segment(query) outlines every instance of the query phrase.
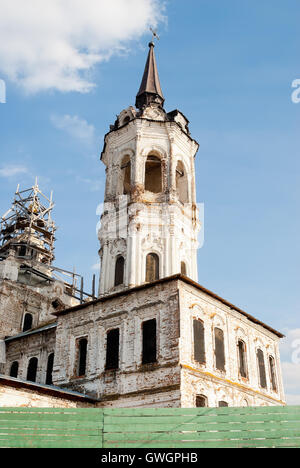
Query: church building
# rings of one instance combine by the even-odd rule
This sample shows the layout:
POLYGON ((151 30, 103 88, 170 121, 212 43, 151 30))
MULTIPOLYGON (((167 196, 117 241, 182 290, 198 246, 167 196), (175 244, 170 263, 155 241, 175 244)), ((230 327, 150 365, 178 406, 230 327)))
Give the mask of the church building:
POLYGON ((36 199, 27 201, 17 190, 13 213, 2 217, 0 244, 0 339, 0 405, 14 406, 12 398, 23 391, 28 405, 45 398, 45 405, 66 404, 76 401, 80 405, 103 407, 196 407, 285 405, 280 362, 279 342, 283 335, 211 291, 198 284, 197 263, 198 238, 201 227, 196 199, 195 159, 199 146, 190 133, 188 119, 178 110, 166 112, 154 51, 154 43, 150 42, 146 66, 135 104, 121 112, 105 137, 101 160, 107 169, 103 211, 99 233, 101 267, 98 297, 84 293, 82 282, 80 287, 55 279, 53 263, 54 224, 46 207, 40 203, 40 193, 36 186, 36 199), (25 216, 18 211, 20 204, 26 204, 25 216))

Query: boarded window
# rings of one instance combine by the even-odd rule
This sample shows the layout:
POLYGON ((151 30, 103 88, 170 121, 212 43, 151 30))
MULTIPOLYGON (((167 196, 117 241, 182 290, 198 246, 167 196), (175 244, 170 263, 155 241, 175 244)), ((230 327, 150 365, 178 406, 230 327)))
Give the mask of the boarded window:
POLYGON ((203 395, 197 395, 196 398, 196 406, 197 408, 206 407, 208 406, 207 399, 207 397, 203 395))
POLYGON ((157 345, 156 326, 156 319, 143 322, 142 327, 142 337, 143 341, 142 346, 142 363, 145 364, 152 363, 156 362, 157 345))
POLYGON ((185 276, 187 275, 187 273, 186 264, 183 262, 181 262, 181 274, 185 276))
POLYGON ((224 334, 222 330, 218 328, 215 328, 215 356, 216 368, 221 371, 225 371, 225 357, 224 338, 224 334))
POLYGON ((54 353, 51 353, 48 357, 47 367, 46 376, 46 385, 52 385, 53 383, 52 377, 54 361, 54 353))
POLYGON ((146 282, 152 282, 159 279, 159 259, 158 255, 154 253, 151 253, 147 255, 146 260, 146 282))
POLYGON ((259 376, 260 386, 263 388, 267 388, 266 377, 265 364, 263 351, 260 349, 258 349, 257 352, 257 357, 259 372, 259 376))
POLYGON ((10 370, 10 376, 16 378, 18 377, 19 363, 16 361, 12 363, 10 370))
POLYGON ((29 360, 29 362, 27 372, 27 380, 32 382, 36 382, 37 371, 38 363, 38 359, 35 357, 34 357, 29 360))
POLYGON ((27 313, 28 314, 25 314, 23 326, 23 332, 30 330, 32 327, 33 319, 32 315, 27 313))
POLYGON ((153 155, 149 155, 145 167, 145 190, 149 191, 153 193, 158 193, 162 192, 162 176, 161 161, 158 157, 153 155))
POLYGON ((125 261, 123 257, 121 256, 119 256, 116 261, 115 268, 115 286, 122 285, 124 282, 124 273, 125 261))
POLYGON ((247 370, 246 351, 246 347, 245 343, 241 340, 239 340, 238 342, 238 346, 239 366, 239 372, 241 377, 246 378, 247 378, 247 370))
POLYGON ((194 360, 202 364, 206 364, 205 345, 205 333, 203 321, 194 319, 193 322, 194 345, 194 360))
POLYGON ((277 392, 277 384, 275 364, 275 360, 273 356, 269 356, 269 361, 270 373, 272 389, 273 391, 277 392))
POLYGON ((107 370, 118 369, 119 367, 119 329, 112 329, 114 330, 110 330, 107 334, 107 338, 106 359, 106 368, 107 370))
POLYGON ((184 203, 188 203, 189 199, 188 194, 188 181, 185 169, 184 168, 183 164, 180 160, 177 165, 176 172, 176 187, 178 199, 184 204, 184 203))
POLYGON ((121 166, 121 179, 123 188, 122 192, 124 195, 129 194, 130 194, 131 186, 131 163, 130 158, 129 156, 125 156, 122 161, 121 166))
POLYGON ((227 402, 223 401, 219 401, 218 403, 218 407, 228 407, 229 406, 227 402))
POLYGON ((80 339, 78 345, 78 370, 77 375, 80 376, 85 376, 86 372, 87 354, 87 345, 88 343, 86 338, 82 339, 80 339))

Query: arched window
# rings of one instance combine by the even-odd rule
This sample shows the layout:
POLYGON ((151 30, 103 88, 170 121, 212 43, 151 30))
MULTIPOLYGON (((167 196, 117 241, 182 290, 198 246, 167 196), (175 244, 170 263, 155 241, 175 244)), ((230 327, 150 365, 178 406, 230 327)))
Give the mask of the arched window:
POLYGON ((131 162, 130 158, 127 154, 123 159, 121 165, 121 180, 122 190, 120 190, 120 194, 130 194, 131 188, 131 162))
POLYGON ((270 374, 272 389, 275 392, 277 392, 277 384, 276 373, 276 369, 275 360, 273 356, 269 356, 269 360, 270 374))
POLYGON ((153 193, 158 193, 162 192, 162 172, 161 161, 158 157, 153 155, 149 155, 146 162, 145 169, 145 190, 149 191, 153 193))
POLYGON ((221 371, 225 371, 225 357, 224 338, 224 334, 222 330, 218 328, 215 328, 215 360, 216 368, 221 371))
POLYGON ((183 203, 188 203, 189 199, 188 194, 188 181, 186 172, 182 162, 180 161, 179 161, 176 168, 176 188, 178 199, 183 203))
POLYGON ((130 122, 130 116, 126 116, 123 121, 122 125, 124 125, 130 122))
POLYGON ((259 378, 260 386, 263 388, 267 388, 266 375, 265 367, 264 354, 262 350, 258 348, 257 353, 257 357, 259 372, 259 378))
POLYGON ((187 275, 187 271, 185 262, 181 262, 181 274, 185 276, 187 275))
POLYGON ((196 407, 199 408, 203 407, 207 407, 208 405, 207 397, 203 395, 197 395, 196 398, 196 407))
POLYGON ((38 359, 35 357, 34 357, 29 360, 29 362, 27 372, 27 380, 32 382, 36 382, 37 371, 38 363, 38 359))
POLYGON ((12 363, 10 370, 10 376, 16 378, 18 377, 19 363, 16 361, 12 363))
POLYGON ((122 285, 124 282, 124 274, 125 260, 122 256, 118 256, 120 257, 117 257, 115 267, 115 286, 122 285))
POLYGON ((78 345, 78 361, 77 374, 80 378, 81 377, 85 376, 86 372, 87 352, 87 346, 88 342, 86 338, 84 338, 79 340, 78 345))
POLYGON ((247 369, 246 350, 246 344, 241 340, 239 340, 238 342, 238 346, 239 366, 239 373, 241 377, 246 378, 247 378, 247 369))
POLYGON ((223 401, 219 401, 218 403, 218 407, 228 407, 229 406, 227 402, 223 401))
POLYGON ((23 328, 23 332, 30 330, 32 328, 33 318, 31 314, 27 313, 26 312, 24 319, 23 328))
POLYGON ((154 253, 151 253, 147 255, 146 260, 146 282, 152 282, 159 279, 159 259, 158 255, 154 253))
POLYGON ((52 385, 53 383, 52 377, 54 361, 54 353, 51 353, 48 357, 47 367, 46 376, 46 385, 52 385))
POLYGON ((205 364, 206 362, 205 347, 205 338, 204 325, 202 321, 194 318, 193 323, 194 345, 194 360, 200 363, 201 364, 205 364))

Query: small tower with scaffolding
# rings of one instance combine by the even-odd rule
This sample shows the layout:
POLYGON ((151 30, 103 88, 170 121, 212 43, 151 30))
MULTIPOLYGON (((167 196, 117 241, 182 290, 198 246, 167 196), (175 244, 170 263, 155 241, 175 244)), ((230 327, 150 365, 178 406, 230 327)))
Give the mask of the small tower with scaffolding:
POLYGON ((30 268, 38 276, 42 277, 50 274, 50 268, 54 259, 54 247, 56 227, 51 215, 54 205, 52 198, 52 191, 49 199, 40 190, 36 181, 34 186, 21 192, 18 185, 11 208, 0 218, 0 261, 13 257, 20 264, 19 275, 23 268, 24 272, 30 268))
POLYGON ((36 179, 35 186, 22 191, 18 185, 11 207, 0 219, 0 339, 40 327, 55 320, 53 312, 77 305, 94 297, 95 291, 92 296, 83 292, 83 278, 77 274, 54 266, 55 233, 57 228, 52 218, 52 211, 54 207, 52 192, 49 198, 42 193, 36 179))

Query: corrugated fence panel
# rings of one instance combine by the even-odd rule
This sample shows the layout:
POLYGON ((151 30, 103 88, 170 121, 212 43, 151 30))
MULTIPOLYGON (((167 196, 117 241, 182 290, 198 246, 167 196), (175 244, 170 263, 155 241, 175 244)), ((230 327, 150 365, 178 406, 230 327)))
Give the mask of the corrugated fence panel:
POLYGON ((0 447, 43 448, 191 448, 295 447, 300 449, 300 407, 257 407, 253 408, 208 408, 186 409, 98 409, 28 408, 0 408, 0 447))
POLYGON ((209 408, 187 409, 104 409, 104 447, 109 448, 209 448, 284 447, 300 448, 300 407, 257 407, 253 408, 209 408))
POLYGON ((103 435, 103 411, 99 409, 95 409, 31 408, 0 408, 0 447, 28 448, 101 448, 103 435))

